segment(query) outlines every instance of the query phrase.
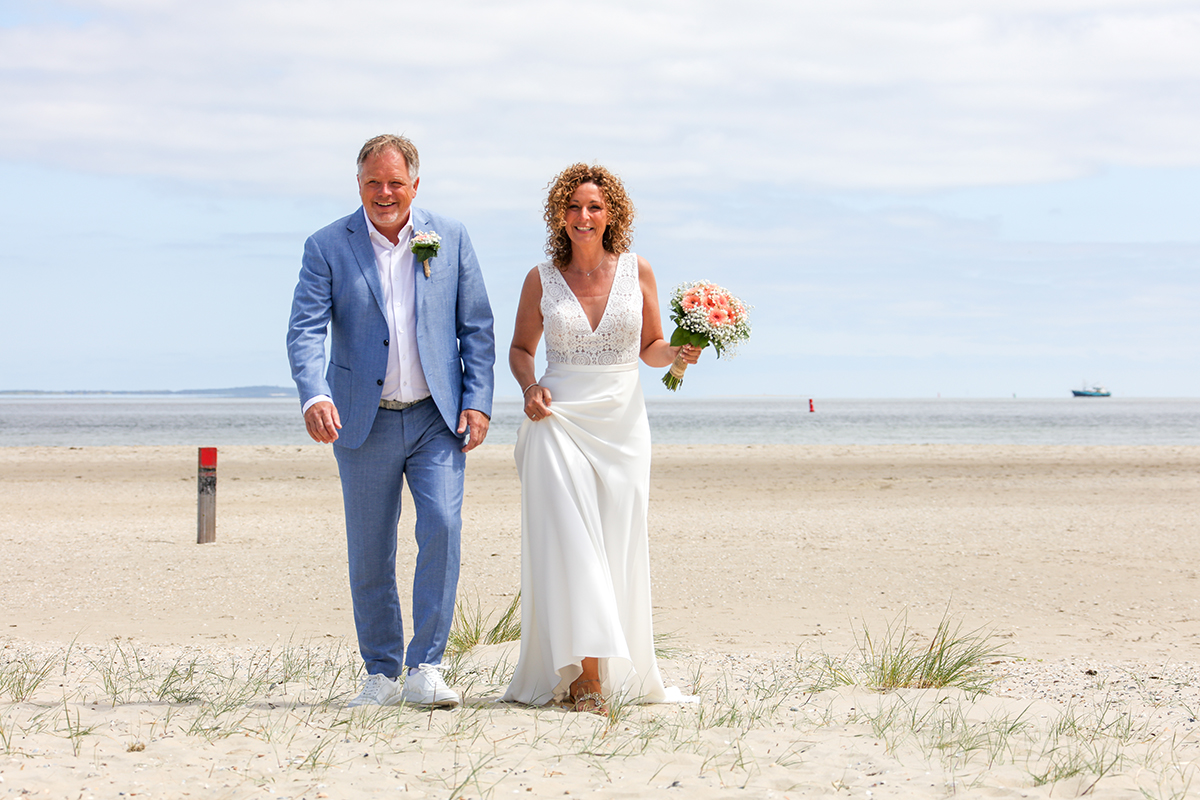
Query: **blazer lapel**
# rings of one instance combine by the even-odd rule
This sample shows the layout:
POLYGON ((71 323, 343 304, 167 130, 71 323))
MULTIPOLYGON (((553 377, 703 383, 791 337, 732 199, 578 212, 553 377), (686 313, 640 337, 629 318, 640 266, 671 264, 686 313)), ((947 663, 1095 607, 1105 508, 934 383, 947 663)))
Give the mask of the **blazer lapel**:
POLYGON ((347 224, 347 232, 350 248, 381 312, 386 317, 381 281, 373 247, 367 229, 364 210, 360 207, 359 211, 351 216, 347 224))
MULTIPOLYGON (((419 320, 425 301, 426 289, 429 282, 425 277, 423 264, 414 257, 414 271, 416 304, 419 320)), ((430 228, 430 219, 428 213, 421 209, 414 207, 411 210, 412 231, 414 236, 418 231, 429 232, 430 228)), ((431 270, 435 268, 431 260, 431 270)))

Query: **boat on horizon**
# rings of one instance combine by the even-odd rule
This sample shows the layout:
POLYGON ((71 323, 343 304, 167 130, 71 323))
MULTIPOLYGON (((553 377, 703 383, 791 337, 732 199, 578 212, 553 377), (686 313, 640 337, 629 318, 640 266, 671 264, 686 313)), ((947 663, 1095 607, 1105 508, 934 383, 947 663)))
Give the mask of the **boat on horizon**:
POLYGON ((1084 388, 1078 389, 1073 389, 1072 393, 1074 397, 1111 397, 1111 392, 1106 388, 1099 385, 1094 385, 1088 388, 1085 382, 1084 388))

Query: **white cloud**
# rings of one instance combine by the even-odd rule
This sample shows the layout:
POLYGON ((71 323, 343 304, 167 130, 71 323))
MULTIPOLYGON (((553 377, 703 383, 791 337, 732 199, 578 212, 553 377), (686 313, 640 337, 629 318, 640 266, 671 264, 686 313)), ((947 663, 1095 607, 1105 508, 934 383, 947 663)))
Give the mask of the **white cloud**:
POLYGON ((366 0, 243 3, 222 0, 185 4, 101 0, 72 3, 91 20, 0 28, 0 157, 71 163, 78 168, 122 174, 131 172, 271 190, 285 179, 293 191, 341 192, 354 145, 381 129, 403 130, 439 154, 439 175, 483 185, 532 168, 547 176, 569 160, 603 158, 675 177, 727 175, 832 186, 905 189, 1059 179, 1087 174, 1103 164, 1200 164, 1200 106, 1182 101, 1200 87, 1200 14, 1192 3, 1125 2, 957 3, 946 2, 748 3, 691 2, 616 3, 586 10, 552 2, 387 4, 366 0))

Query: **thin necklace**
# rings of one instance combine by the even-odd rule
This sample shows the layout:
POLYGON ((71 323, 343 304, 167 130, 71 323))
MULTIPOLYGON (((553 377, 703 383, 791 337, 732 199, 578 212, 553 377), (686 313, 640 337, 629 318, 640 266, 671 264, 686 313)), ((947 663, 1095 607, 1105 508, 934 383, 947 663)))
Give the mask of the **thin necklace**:
POLYGON ((604 261, 606 257, 607 253, 604 253, 599 261, 596 266, 591 271, 583 272, 582 269, 580 270, 587 278, 599 268, 604 261))

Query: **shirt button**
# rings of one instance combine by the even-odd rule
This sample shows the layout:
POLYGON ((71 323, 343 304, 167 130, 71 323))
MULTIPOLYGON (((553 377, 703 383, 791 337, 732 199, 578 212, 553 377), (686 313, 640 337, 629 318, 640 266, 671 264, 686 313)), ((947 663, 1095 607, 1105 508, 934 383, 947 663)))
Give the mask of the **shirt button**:
POLYGON ((386 338, 383 342, 384 346, 389 346, 389 340, 387 339, 386 338))
POLYGON ((377 380, 377 385, 382 386, 383 384, 383 380, 377 380))

